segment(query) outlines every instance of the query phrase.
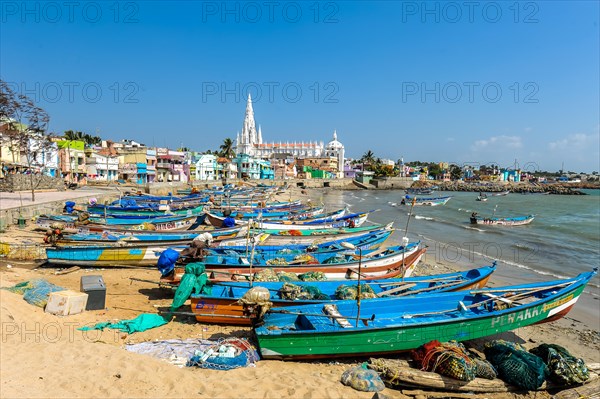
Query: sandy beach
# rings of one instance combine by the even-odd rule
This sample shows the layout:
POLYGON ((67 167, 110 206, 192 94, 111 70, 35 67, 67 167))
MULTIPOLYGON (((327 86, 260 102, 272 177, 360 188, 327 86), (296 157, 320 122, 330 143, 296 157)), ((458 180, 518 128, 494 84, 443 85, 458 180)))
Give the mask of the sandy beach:
MULTIPOLYGON (((366 358, 312 362, 259 361, 256 366, 228 371, 182 368, 154 358, 129 352, 124 349, 124 344, 158 340, 197 338, 214 340, 231 335, 253 339, 250 328, 216 326, 197 323, 192 317, 182 316, 161 327, 129 335, 111 330, 82 332, 76 328, 100 322, 134 318, 142 313, 154 313, 171 305, 172 292, 151 283, 132 281, 131 277, 157 281, 160 273, 153 268, 99 269, 81 269, 69 274, 57 275, 54 268, 27 269, 6 264, 0 267, 0 287, 6 287, 34 278, 43 278, 66 289, 79 290, 81 275, 102 275, 107 287, 106 309, 62 317, 44 313, 42 309, 28 304, 22 296, 0 289, 0 321, 1 325, 0 360, 0 396, 4 398, 89 397, 137 397, 150 398, 173 397, 224 398, 372 398, 372 393, 356 391, 341 384, 340 376, 351 365, 361 364, 366 358)), ((573 354, 590 363, 600 362, 599 321, 595 313, 584 310, 599 304, 597 300, 586 297, 584 307, 579 302, 567 317, 552 323, 533 326, 502 334, 503 338, 523 343, 528 349, 543 343, 556 343, 565 347, 573 354)), ((415 274, 443 273, 455 269, 456 265, 437 262, 430 259, 420 265, 415 274)), ((489 398, 550 398, 549 393, 541 391, 522 394, 492 394, 489 398)), ((405 397, 398 391, 387 388, 382 392, 392 398, 405 397)), ((19 234, 17 230, 9 230, 0 240, 19 234)), ((499 285, 505 282, 492 279, 490 285, 499 285)), ((188 311, 187 305, 180 310, 188 311)))

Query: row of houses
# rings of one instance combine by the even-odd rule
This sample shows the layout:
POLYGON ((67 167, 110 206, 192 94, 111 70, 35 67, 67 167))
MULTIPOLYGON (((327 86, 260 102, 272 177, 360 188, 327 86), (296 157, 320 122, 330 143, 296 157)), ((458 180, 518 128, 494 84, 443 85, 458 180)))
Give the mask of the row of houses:
MULTIPOLYGON (((212 181, 239 178, 246 179, 331 178, 338 177, 338 159, 334 157, 312 157, 297 159, 290 154, 275 154, 270 160, 246 154, 240 154, 232 158, 221 157, 215 154, 175 150, 165 148, 149 147, 131 140, 124 140, 120 142, 103 141, 100 145, 87 145, 81 140, 66 140, 60 137, 52 138, 52 144, 41 154, 36 154, 32 160, 30 151, 11 151, 11 147, 4 142, 0 146, 0 178, 9 173, 42 173, 49 176, 62 178, 67 182, 83 184, 93 181, 122 181, 140 184, 159 182, 169 182, 212 181)), ((35 143, 30 143, 29 147, 35 147, 35 143)))

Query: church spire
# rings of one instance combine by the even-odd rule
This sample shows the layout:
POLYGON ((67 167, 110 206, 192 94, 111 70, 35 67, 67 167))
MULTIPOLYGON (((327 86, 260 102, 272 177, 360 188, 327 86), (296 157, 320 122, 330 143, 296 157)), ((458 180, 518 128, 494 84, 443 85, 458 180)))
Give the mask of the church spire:
POLYGON ((337 132, 334 128, 333 139, 335 141, 337 141, 337 132))
POLYGON ((262 133, 261 126, 259 123, 258 132, 257 143, 260 144, 262 144, 263 140, 262 137, 262 133))
POLYGON ((247 103, 245 117, 244 119, 241 137, 241 142, 244 153, 251 155, 253 155, 252 147, 258 142, 257 137, 256 126, 254 118, 254 114, 252 104, 251 94, 249 92, 247 103))

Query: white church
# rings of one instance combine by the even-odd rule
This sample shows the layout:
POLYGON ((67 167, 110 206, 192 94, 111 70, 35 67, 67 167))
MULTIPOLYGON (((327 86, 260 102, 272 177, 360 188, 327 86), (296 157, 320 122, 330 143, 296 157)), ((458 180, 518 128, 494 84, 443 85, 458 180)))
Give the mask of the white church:
POLYGON ((295 158, 330 157, 337 158, 339 167, 340 176, 343 176, 344 158, 345 152, 343 144, 337 140, 337 132, 334 131, 332 140, 325 146, 323 142, 273 142, 268 143, 263 141, 262 132, 260 126, 257 131, 253 109, 251 96, 249 93, 241 135, 237 134, 235 150, 236 154, 244 154, 263 159, 271 159, 274 154, 290 154, 295 158))

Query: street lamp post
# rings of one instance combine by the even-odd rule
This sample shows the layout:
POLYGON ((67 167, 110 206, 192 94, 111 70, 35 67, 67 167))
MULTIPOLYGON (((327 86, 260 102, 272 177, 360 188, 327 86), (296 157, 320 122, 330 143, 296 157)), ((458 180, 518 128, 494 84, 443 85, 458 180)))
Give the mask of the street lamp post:
POLYGON ((357 306, 356 327, 358 327, 360 317, 361 299, 361 278, 362 274, 361 270, 362 262, 362 247, 357 247, 351 243, 347 242, 341 242, 341 246, 347 249, 354 250, 358 249, 359 253, 358 275, 357 284, 357 306))

